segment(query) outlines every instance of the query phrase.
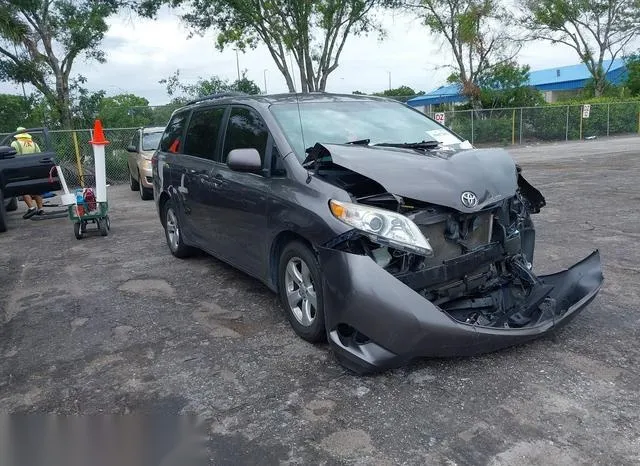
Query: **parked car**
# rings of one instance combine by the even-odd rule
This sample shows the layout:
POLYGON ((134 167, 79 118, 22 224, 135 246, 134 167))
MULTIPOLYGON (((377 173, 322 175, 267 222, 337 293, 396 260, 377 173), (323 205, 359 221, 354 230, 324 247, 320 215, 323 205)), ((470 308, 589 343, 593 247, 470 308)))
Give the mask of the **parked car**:
POLYGON ((175 257, 187 257, 195 246, 254 276, 280 295, 282 306, 296 334, 313 343, 327 338, 341 364, 361 374, 396 366, 416 357, 473 355, 528 341, 568 322, 595 297, 603 281, 598 251, 567 270, 538 277, 533 271, 535 232, 531 216, 545 206, 545 197, 525 180, 511 157, 502 149, 474 149, 468 142, 421 113, 401 103, 373 97, 320 94, 265 96, 220 95, 193 101, 173 114, 152 161, 155 200, 170 250, 175 257))
POLYGON ((24 131, 38 138, 42 152, 26 155, 18 155, 15 149, 10 146, 16 133, 9 134, 0 143, 0 232, 5 232, 7 228, 6 211, 14 211, 18 208, 17 197, 28 194, 33 195, 40 194, 61 189, 58 177, 52 169, 55 165, 55 151, 52 145, 46 128, 32 128, 24 131))
POLYGON ((130 179, 130 187, 132 191, 139 191, 142 200, 150 200, 153 196, 153 186, 151 164, 151 158, 158 145, 161 136, 164 130, 164 127, 148 127, 137 130, 132 139, 130 144, 127 149, 128 153, 128 164, 130 179))

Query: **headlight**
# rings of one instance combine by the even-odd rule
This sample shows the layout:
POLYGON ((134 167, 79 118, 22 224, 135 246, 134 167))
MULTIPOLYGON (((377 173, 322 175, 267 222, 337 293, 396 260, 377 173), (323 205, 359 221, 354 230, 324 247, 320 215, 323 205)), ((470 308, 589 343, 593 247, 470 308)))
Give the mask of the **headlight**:
POLYGON ((427 256, 433 255, 432 248, 415 223, 405 216, 391 211, 352 203, 330 200, 330 207, 332 214, 341 221, 368 235, 375 242, 427 256))

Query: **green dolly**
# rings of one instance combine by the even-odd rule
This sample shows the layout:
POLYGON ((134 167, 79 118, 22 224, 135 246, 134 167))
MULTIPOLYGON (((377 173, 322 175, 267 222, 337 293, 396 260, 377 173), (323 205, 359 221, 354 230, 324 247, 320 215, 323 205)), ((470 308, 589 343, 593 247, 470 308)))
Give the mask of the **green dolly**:
MULTIPOLYGON (((80 215, 77 208, 78 206, 75 204, 68 206, 69 217, 73 223, 74 232, 76 239, 80 240, 87 232, 87 225, 90 223, 95 224, 101 236, 107 236, 110 229, 110 219, 108 213, 108 202, 97 202, 97 209, 90 213, 80 215)), ((87 213, 88 211, 88 205, 84 202, 82 206, 87 213)))

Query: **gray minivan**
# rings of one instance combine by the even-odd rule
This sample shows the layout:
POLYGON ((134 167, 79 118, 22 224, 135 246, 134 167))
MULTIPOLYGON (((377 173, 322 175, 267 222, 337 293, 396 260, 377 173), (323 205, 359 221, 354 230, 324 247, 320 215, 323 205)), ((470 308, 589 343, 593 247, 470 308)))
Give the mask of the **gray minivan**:
POLYGON ((524 179, 520 169, 504 149, 477 149, 455 133, 421 113, 397 101, 365 96, 316 93, 266 96, 217 95, 199 99, 174 112, 152 160, 154 197, 171 254, 182 259, 198 247, 255 277, 279 294, 285 313, 296 334, 313 343, 327 339, 341 364, 361 374, 392 367, 417 357, 469 355, 495 350, 536 338, 569 321, 595 297, 603 281, 598 251, 567 270, 541 277, 533 272, 535 232, 531 216, 545 206, 544 196, 524 179))

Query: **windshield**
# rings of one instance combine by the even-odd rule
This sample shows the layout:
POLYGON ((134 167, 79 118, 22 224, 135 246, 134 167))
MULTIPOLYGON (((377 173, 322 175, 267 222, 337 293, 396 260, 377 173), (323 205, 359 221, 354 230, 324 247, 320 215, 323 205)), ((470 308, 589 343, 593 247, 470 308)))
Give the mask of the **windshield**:
POLYGON ((341 144, 368 139, 371 145, 382 143, 410 143, 435 140, 445 145, 461 144, 461 140, 431 119, 399 103, 384 101, 362 101, 301 102, 298 109, 298 103, 274 104, 270 109, 301 162, 305 157, 305 149, 318 143, 328 143, 341 144))
POLYGON ((144 133, 143 136, 142 151, 151 151, 156 150, 159 144, 163 132, 155 132, 153 133, 144 133))

